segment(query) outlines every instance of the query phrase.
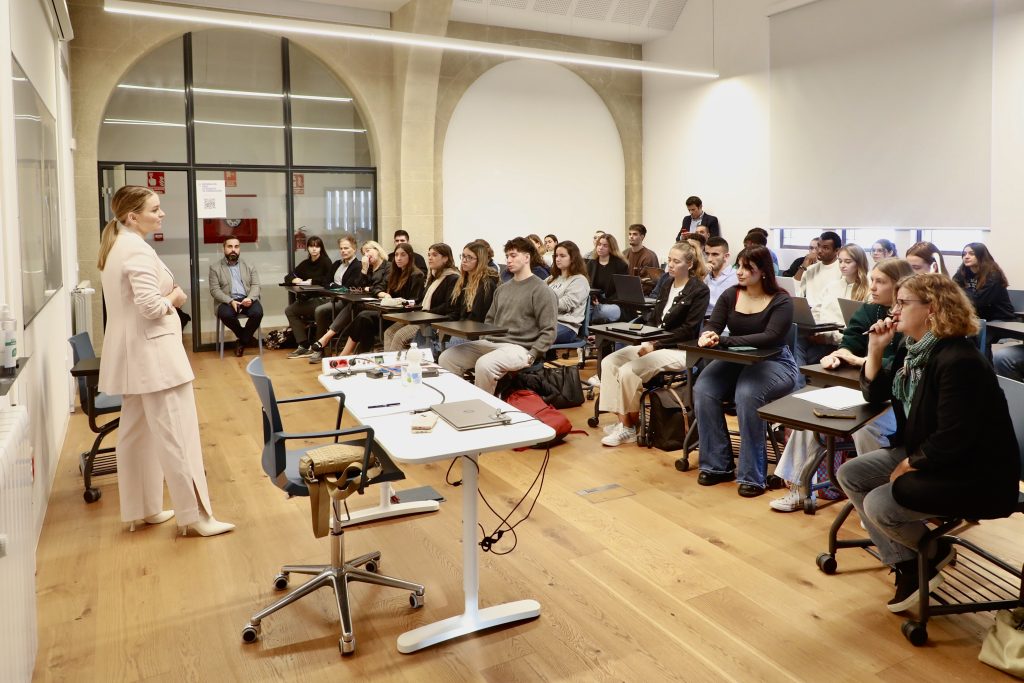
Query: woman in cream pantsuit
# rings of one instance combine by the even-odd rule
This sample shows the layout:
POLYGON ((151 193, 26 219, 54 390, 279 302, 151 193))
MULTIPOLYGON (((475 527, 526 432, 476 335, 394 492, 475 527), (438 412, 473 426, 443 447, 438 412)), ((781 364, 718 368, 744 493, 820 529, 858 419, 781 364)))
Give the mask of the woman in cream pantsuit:
POLYGON ((116 453, 122 521, 132 521, 132 531, 138 519, 154 525, 176 516, 179 527, 186 533, 189 527, 205 537, 233 530, 233 525, 218 521, 213 517, 204 470, 199 429, 192 384, 194 376, 182 344, 181 325, 175 309, 186 302, 186 294, 174 283, 171 272, 143 237, 160 230, 163 215, 158 195, 144 187, 124 186, 115 193, 111 207, 117 219, 109 222, 102 233, 98 264, 108 316, 101 359, 99 386, 103 393, 123 395, 116 453), (163 482, 166 478, 175 511, 163 511, 163 482))

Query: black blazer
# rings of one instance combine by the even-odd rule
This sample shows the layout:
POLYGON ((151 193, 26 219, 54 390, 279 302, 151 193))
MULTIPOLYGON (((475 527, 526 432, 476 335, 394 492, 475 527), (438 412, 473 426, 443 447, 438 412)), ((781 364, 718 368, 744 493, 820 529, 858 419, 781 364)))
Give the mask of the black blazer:
POLYGON ((993 276, 982 286, 973 291, 967 288, 967 281, 968 277, 962 265, 952 278, 965 292, 974 305, 977 316, 985 321, 1015 321, 1017 317, 1008 293, 1008 288, 1002 284, 999 278, 993 276))
MULTIPOLYGON (((718 218, 710 214, 704 213, 701 224, 707 227, 711 236, 721 236, 721 232, 719 224, 718 218)), ((690 232, 690 226, 693 219, 688 213, 683 219, 680 230, 676 237, 676 242, 682 241, 682 234, 686 232, 690 232)))
MULTIPOLYGON (((909 420, 900 401, 893 401, 898 431, 889 439, 893 446, 903 445, 914 471, 899 477, 893 484, 893 496, 900 505, 922 512, 979 519, 1001 518, 1013 512, 1017 504, 1020 460, 1017 442, 1005 398, 992 367, 972 342, 962 337, 941 339, 936 345, 914 393, 909 420)), ((861 371, 861 385, 865 398, 871 402, 881 402, 892 399, 892 384, 896 369, 902 366, 906 355, 905 343, 900 345, 893 363, 887 365, 869 383, 861 371)))
MULTIPOLYGON (((353 258, 343 275, 341 285, 348 288, 357 287, 360 280, 361 272, 361 264, 359 258, 353 258)), ((342 264, 341 258, 333 263, 330 273, 330 278, 329 282, 333 287, 335 274, 342 264)))
POLYGON ((467 309, 466 290, 461 291, 455 303, 455 313, 458 320, 470 320, 478 322, 484 322, 491 305, 494 293, 499 283, 498 276, 486 276, 481 282, 477 290, 473 301, 467 309))
POLYGON ((672 337, 654 342, 655 348, 678 348, 679 344, 697 338, 710 300, 710 290, 704 282, 692 276, 675 299, 664 317, 662 313, 668 300, 672 285, 670 281, 665 283, 654 307, 648 313, 646 319, 649 325, 661 327, 672 333, 672 337))

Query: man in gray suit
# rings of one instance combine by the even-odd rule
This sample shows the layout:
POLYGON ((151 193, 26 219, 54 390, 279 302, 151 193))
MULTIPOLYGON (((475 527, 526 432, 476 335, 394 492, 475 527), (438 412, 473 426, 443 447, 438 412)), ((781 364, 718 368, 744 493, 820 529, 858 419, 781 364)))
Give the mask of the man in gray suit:
POLYGON ((227 237, 223 244, 224 257, 218 262, 210 266, 208 279, 211 293, 217 305, 216 315, 237 337, 235 355, 239 357, 243 356, 245 347, 252 343, 254 335, 259 328, 263 313, 259 299, 260 293, 259 277, 255 266, 251 266, 240 258, 240 240, 235 237, 227 237), (239 319, 240 314, 248 317, 244 329, 239 319))

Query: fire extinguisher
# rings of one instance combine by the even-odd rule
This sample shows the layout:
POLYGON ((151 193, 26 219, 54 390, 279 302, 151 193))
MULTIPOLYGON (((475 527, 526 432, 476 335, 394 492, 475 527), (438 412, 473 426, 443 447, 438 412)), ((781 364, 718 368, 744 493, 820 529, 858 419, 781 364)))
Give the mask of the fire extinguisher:
POLYGON ((294 244, 294 251, 298 252, 307 250, 307 236, 304 230, 305 226, 301 226, 295 231, 293 240, 294 244))

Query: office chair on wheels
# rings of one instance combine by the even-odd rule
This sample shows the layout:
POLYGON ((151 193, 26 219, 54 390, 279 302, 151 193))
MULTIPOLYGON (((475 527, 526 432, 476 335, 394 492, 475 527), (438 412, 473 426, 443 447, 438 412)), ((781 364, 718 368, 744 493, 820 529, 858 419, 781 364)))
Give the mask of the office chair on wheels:
POLYGON ((96 359, 94 348, 87 332, 79 332, 68 339, 72 349, 75 366, 72 370, 72 374, 76 379, 81 407, 88 417, 91 431, 96 434, 91 449, 80 454, 80 469, 84 482, 83 498, 88 503, 96 502, 101 498, 102 492, 92 485, 92 478, 99 475, 110 474, 117 472, 115 452, 116 447, 100 448, 104 439, 119 427, 119 417, 113 417, 102 424, 97 423, 97 418, 104 415, 110 415, 121 412, 122 400, 121 395, 107 395, 98 391, 98 381, 99 371, 98 364, 86 369, 80 369, 79 362, 96 359))
MULTIPOLYGON (((257 357, 248 364, 247 369, 261 401, 264 431, 263 469, 274 484, 290 496, 310 496, 310 487, 300 473, 299 462, 302 456, 321 447, 314 446, 293 450, 286 449, 286 441, 298 439, 334 438, 333 446, 340 444, 362 465, 357 476, 348 481, 360 495, 367 486, 404 479, 404 475, 375 443, 371 426, 340 429, 345 397, 343 392, 332 392, 277 400, 271 381, 265 372, 261 358, 257 357), (285 432, 281 420, 279 404, 335 397, 340 401, 334 430, 305 433, 285 432)), ((311 579, 270 605, 254 614, 242 630, 242 640, 249 644, 259 639, 263 619, 325 586, 331 586, 336 598, 342 629, 339 647, 343 655, 352 654, 356 647, 349 600, 348 586, 350 582, 370 583, 409 591, 409 604, 415 609, 423 606, 425 589, 422 585, 379 574, 381 553, 376 550, 350 559, 344 557, 344 535, 346 529, 341 497, 331 496, 330 523, 331 554, 329 565, 283 565, 274 580, 274 588, 280 591, 287 588, 291 574, 312 575, 311 579)))

